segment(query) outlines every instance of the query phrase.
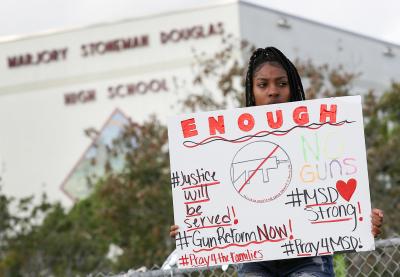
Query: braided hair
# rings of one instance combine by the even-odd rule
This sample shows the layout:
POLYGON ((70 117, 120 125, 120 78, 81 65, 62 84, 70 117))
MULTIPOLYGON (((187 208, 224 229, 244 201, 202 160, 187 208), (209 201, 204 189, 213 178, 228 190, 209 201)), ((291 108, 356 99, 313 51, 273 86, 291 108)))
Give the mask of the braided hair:
POLYGON ((305 100, 305 96, 301 80, 297 70, 293 64, 281 51, 274 47, 266 47, 265 49, 261 48, 256 49, 250 58, 246 78, 245 88, 246 92, 246 107, 255 106, 255 98, 253 92, 253 78, 254 74, 262 65, 266 63, 277 64, 283 68, 287 73, 290 91, 290 102, 305 100))

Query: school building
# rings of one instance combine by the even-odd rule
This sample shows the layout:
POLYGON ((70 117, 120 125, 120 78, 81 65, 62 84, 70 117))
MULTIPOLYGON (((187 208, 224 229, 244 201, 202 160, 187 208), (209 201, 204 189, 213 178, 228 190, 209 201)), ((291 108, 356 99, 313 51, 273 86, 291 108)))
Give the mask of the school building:
POLYGON ((91 188, 85 181, 88 174, 102 174, 102 168, 94 169, 90 166, 90 160, 94 157, 101 161, 107 159, 105 149, 129 118, 141 122, 155 112, 164 122, 168 115, 180 113, 175 104, 185 93, 184 86, 191 86, 192 76, 193 50, 210 54, 222 48, 222 37, 230 35, 234 38, 247 40, 259 47, 273 45, 280 49, 291 59, 312 60, 314 64, 328 64, 333 67, 341 65, 349 72, 362 72, 354 87, 354 93, 363 93, 371 88, 380 91, 388 87, 392 80, 399 80, 395 73, 400 72, 400 46, 260 6, 245 1, 229 0, 205 6, 102 24, 24 37, 0 42, 0 125, 2 132, 0 139, 0 175, 4 193, 18 197, 46 192, 52 200, 59 200, 67 206, 90 194, 91 188), (83 135, 89 127, 101 131, 95 139, 100 146, 93 147, 93 139, 83 135))

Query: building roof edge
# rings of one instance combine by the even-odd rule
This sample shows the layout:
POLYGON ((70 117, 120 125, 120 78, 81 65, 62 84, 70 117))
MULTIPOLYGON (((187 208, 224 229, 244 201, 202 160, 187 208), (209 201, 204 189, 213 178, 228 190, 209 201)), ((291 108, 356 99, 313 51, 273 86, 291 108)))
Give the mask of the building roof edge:
POLYGON ((157 17, 168 16, 172 14, 179 14, 184 13, 190 11, 203 10, 222 6, 232 4, 238 4, 241 0, 218 0, 217 2, 209 3, 208 4, 200 3, 195 6, 182 8, 183 9, 175 10, 161 11, 133 17, 129 17, 122 19, 106 21, 79 26, 70 27, 66 28, 59 28, 51 29, 30 34, 12 35, 4 36, 0 37, 0 44, 11 43, 13 42, 31 39, 43 37, 51 35, 56 35, 84 30, 106 26, 116 24, 120 24, 153 18, 157 17))
POLYGON ((309 19, 272 8, 267 7, 259 5, 259 4, 251 2, 247 0, 239 0, 239 4, 243 4, 251 6, 260 8, 272 12, 277 13, 283 16, 288 17, 306 22, 325 27, 334 30, 346 33, 352 35, 360 37, 373 41, 385 44, 387 46, 395 47, 400 48, 400 44, 397 44, 393 42, 387 41, 363 34, 337 27, 324 23, 315 20, 309 19))

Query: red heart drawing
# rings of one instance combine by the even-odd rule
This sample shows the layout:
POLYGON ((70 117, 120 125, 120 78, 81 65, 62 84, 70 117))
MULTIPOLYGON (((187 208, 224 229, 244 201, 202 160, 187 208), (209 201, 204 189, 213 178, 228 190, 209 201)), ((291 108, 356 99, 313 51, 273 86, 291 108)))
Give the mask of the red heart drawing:
POLYGON ((338 180, 336 183, 336 187, 340 195, 347 201, 349 201, 351 198, 356 188, 357 184, 357 183, 356 179, 352 178, 346 182, 342 180, 338 180))

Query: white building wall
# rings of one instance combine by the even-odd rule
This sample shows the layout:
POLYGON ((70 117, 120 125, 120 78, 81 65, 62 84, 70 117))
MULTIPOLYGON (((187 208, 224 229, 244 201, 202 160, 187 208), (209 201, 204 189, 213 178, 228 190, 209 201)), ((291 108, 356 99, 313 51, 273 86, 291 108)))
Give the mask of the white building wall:
POLYGON ((5 193, 19 197, 38 194, 45 190, 52 200, 60 200, 66 205, 73 203, 61 189, 61 185, 82 156, 92 141, 84 135, 84 130, 91 127, 99 130, 116 108, 134 120, 141 122, 153 114, 157 114, 161 120, 166 121, 166 116, 182 112, 176 105, 178 99, 184 97, 185 89, 178 89, 185 82, 190 92, 191 68, 193 61, 192 48, 206 52, 214 52, 220 45, 222 36, 229 33, 239 37, 238 6, 234 3, 226 4, 138 19, 111 24, 106 24, 70 31, 12 41, 0 44, 0 124, 2 132, 0 139, 0 173, 5 193), (89 47, 91 43, 103 42, 140 36, 145 35, 149 38, 147 46, 101 54, 88 55, 81 47, 89 47), (8 58, 30 55, 35 59, 37 54, 45 52, 48 58, 53 49, 59 49, 58 58, 51 62, 9 67, 8 58), (163 87, 157 92, 150 90, 143 94, 139 93, 128 95, 126 85, 149 85, 152 81, 157 83, 155 87, 163 87), (192 29, 192 35, 187 35, 188 39, 178 37, 178 32, 188 32, 192 29), (66 99, 77 98, 81 92, 80 100, 73 103, 67 103, 66 99), (170 34, 172 39, 165 41, 165 34, 170 34), (119 90, 119 97, 111 97, 119 90))
POLYGON ((397 72, 400 72, 400 47, 395 45, 335 28, 266 8, 261 7, 244 2, 240 2, 240 31, 242 38, 246 39, 253 43, 258 47, 275 46, 280 49, 291 59, 311 60, 316 64, 328 64, 333 67, 343 65, 344 69, 351 73, 363 73, 355 83, 355 86, 366 89, 370 88, 382 91, 390 85, 391 80, 395 80, 400 81, 397 72), (390 46, 393 50, 394 56, 390 57, 383 54, 390 46), (285 18, 290 27, 282 27, 277 24, 285 18))

